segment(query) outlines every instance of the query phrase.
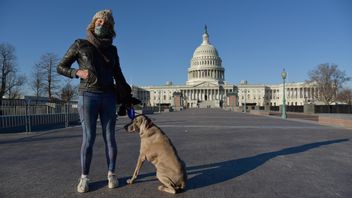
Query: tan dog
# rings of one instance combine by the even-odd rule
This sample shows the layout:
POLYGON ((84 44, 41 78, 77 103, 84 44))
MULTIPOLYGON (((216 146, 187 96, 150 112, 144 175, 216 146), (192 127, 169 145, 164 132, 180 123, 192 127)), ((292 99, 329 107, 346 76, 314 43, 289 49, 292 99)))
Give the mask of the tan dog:
POLYGON ((185 169, 185 164, 179 157, 175 148, 170 140, 162 130, 154 124, 152 122, 149 118, 144 115, 138 115, 133 119, 131 123, 126 125, 125 128, 128 132, 135 132, 139 129, 139 133, 141 140, 140 148, 140 152, 135 170, 132 177, 126 181, 128 184, 132 184, 137 177, 140 169, 144 161, 147 160, 155 166, 156 170, 156 176, 163 185, 159 186, 159 190, 174 194, 180 190, 184 189, 186 184, 187 176, 185 169))

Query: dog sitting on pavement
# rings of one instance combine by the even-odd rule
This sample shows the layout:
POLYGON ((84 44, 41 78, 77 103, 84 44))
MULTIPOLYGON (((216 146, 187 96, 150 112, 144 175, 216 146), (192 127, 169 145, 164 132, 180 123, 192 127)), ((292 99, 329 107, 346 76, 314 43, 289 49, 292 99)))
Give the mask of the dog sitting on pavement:
POLYGON ((175 148, 170 140, 162 130, 153 123, 149 118, 144 115, 137 115, 132 121, 132 122, 126 125, 125 128, 128 132, 135 132, 139 130, 139 133, 141 141, 140 148, 140 152, 135 170, 132 177, 126 181, 128 184, 132 184, 136 179, 138 175, 140 169, 144 161, 146 160, 150 162, 155 166, 156 170, 156 176, 163 185, 159 186, 158 189, 162 191, 170 193, 175 194, 185 188, 187 179, 187 175, 185 167, 185 163, 180 159, 175 148))

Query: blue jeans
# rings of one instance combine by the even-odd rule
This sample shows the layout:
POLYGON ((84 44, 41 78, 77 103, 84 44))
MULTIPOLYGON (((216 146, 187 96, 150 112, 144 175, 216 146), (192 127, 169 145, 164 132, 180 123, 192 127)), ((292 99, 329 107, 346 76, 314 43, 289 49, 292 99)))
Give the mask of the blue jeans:
POLYGON ((81 162, 82 174, 88 175, 92 158, 93 152, 93 145, 95 141, 96 135, 96 128, 98 115, 100 118, 101 124, 103 137, 105 144, 105 148, 106 158, 108 166, 108 170, 114 172, 116 163, 117 147, 115 137, 115 125, 117 116, 116 113, 116 101, 114 93, 103 93, 83 92, 84 94, 79 96, 78 108, 83 131, 83 139, 81 149, 81 162))

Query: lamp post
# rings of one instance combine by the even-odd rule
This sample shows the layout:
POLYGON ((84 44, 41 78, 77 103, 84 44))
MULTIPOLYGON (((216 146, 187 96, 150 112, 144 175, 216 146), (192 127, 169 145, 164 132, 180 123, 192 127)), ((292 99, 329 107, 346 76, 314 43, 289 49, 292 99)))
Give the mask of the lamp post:
POLYGON ((247 107, 246 106, 246 102, 247 88, 246 89, 247 81, 245 80, 241 80, 240 83, 240 85, 243 85, 242 88, 243 86, 243 90, 242 93, 244 93, 244 97, 243 110, 244 108, 243 112, 246 113, 247 111, 246 112, 247 107))
POLYGON ((283 100, 282 109, 282 113, 281 117, 284 119, 288 118, 287 117, 286 110, 286 105, 285 90, 285 80, 287 76, 287 73, 284 68, 282 72, 281 71, 281 76, 283 80, 283 100))
POLYGON ((159 114, 161 111, 161 90, 157 91, 159 92, 159 97, 158 95, 159 99, 159 114))
POLYGON ((247 91, 245 88, 244 93, 245 91, 244 96, 244 113, 248 112, 247 111, 246 108, 247 110, 246 103, 246 99, 247 91))

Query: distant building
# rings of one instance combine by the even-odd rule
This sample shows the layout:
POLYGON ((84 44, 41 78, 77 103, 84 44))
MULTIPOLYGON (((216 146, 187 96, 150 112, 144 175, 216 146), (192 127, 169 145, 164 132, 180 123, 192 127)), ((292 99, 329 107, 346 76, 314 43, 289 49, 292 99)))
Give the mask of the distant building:
MULTIPOLYGON (((238 96, 239 106, 243 106, 245 102, 249 106, 263 106, 267 105, 274 106, 278 106, 282 105, 283 95, 283 84, 272 85, 258 84, 249 84, 248 85, 246 81, 242 81, 238 86, 238 91, 239 89, 238 96)), ((296 83, 285 83, 285 87, 286 91, 285 90, 286 105, 295 106, 300 106, 306 103, 317 103, 314 100, 314 95, 317 94, 317 89, 314 88, 314 85, 301 82, 296 83)))
MULTIPOLYGON (((283 84, 271 85, 257 84, 248 84, 247 81, 243 81, 238 85, 227 83, 225 80, 225 69, 222 64, 222 60, 219 55, 217 49, 209 42, 209 36, 206 25, 203 36, 203 40, 201 44, 194 52, 188 70, 188 79, 185 85, 173 85, 172 82, 168 82, 164 85, 158 86, 139 86, 132 85, 133 95, 141 100, 145 106, 153 106, 174 107, 174 97, 175 93, 180 93, 182 106, 186 108, 215 108, 233 106, 241 106, 245 103, 250 106, 262 106, 266 105, 277 106, 282 105, 282 94, 283 84)), ((302 105, 306 102, 313 101, 314 86, 302 83, 286 83, 286 100, 288 105, 302 105)))

